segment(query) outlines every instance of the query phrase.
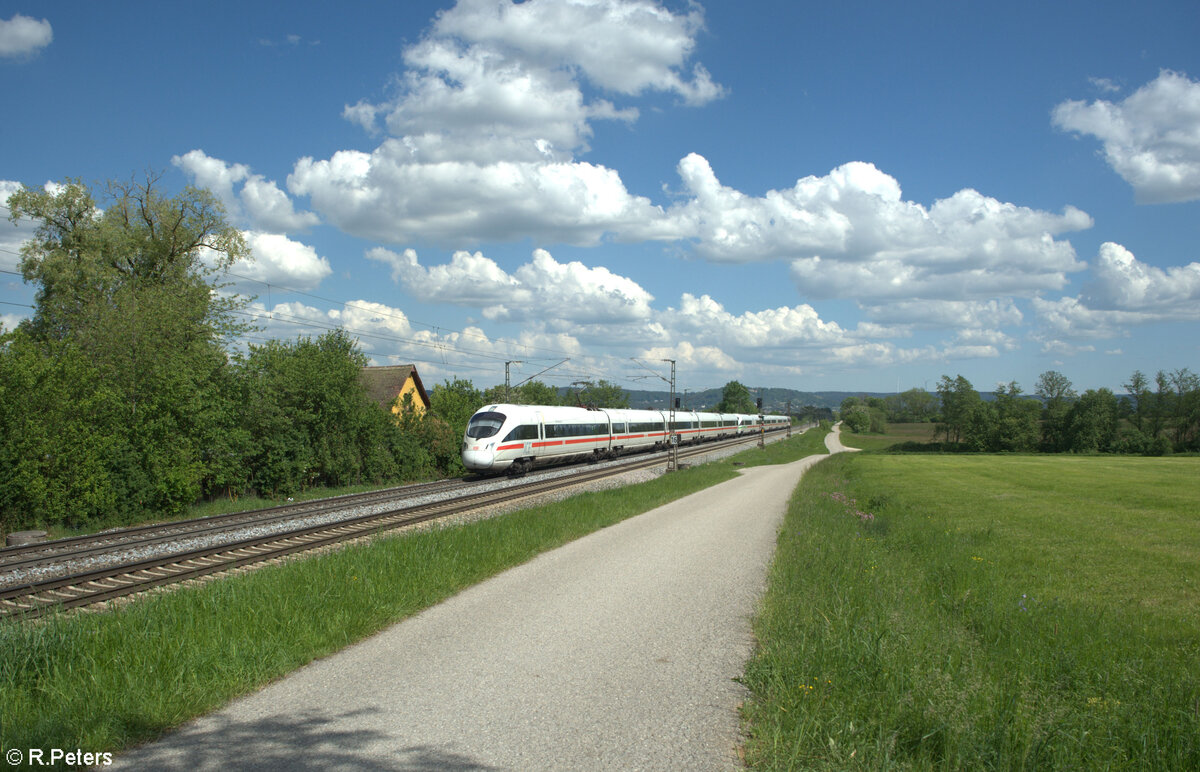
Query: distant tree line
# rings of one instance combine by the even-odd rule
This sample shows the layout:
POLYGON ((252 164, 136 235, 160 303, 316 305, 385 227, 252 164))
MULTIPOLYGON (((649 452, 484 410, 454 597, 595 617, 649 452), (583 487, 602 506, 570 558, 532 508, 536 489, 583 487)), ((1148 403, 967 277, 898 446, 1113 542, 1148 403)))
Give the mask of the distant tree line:
POLYGON ((998 389, 992 402, 983 402, 965 378, 943 376, 937 390, 943 407, 937 435, 972 450, 995 451, 1025 451, 1162 455, 1173 452, 1192 452, 1200 450, 1200 379, 1186 367, 1169 373, 1159 370, 1152 384, 1141 371, 1135 371, 1124 385, 1129 394, 1119 397, 1108 388, 1090 389, 1079 395, 1068 378, 1054 370, 1040 375, 1034 389, 1038 399, 1023 398, 1015 381, 998 389))
POLYGON ((1140 371, 1135 371, 1124 386, 1128 394, 1119 397, 1108 388, 1090 389, 1079 395, 1068 378, 1056 371, 1042 372, 1035 385, 1035 398, 1024 396, 1017 382, 998 385, 991 400, 985 400, 965 377, 942 376, 935 394, 916 389, 889 397, 850 397, 841 404, 840 416, 847 428, 857 432, 885 432, 888 422, 936 422, 935 438, 949 448, 983 452, 1114 453, 1153 455, 1200 451, 1200 378, 1186 367, 1171 372, 1159 371, 1152 380, 1140 371))

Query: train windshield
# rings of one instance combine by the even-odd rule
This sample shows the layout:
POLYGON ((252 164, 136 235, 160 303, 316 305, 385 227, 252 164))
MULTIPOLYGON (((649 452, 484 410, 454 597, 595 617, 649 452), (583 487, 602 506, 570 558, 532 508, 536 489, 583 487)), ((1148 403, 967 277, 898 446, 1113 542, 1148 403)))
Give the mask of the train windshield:
POLYGON ((475 414, 470 420, 466 432, 468 438, 481 439, 493 436, 499 431, 505 420, 505 415, 497 412, 483 412, 475 414))

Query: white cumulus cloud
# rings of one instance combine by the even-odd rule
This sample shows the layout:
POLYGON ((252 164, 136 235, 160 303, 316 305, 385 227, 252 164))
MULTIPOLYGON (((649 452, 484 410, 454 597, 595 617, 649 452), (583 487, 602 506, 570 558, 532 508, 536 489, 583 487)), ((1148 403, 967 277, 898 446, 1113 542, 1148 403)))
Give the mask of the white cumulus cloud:
POLYGON ((651 90, 675 93, 690 103, 702 103, 722 96, 723 90, 700 65, 693 66, 690 81, 682 74, 695 47, 695 38, 704 26, 700 6, 692 5, 686 14, 677 14, 646 0, 599 1, 595 0, 527 0, 518 4, 500 0, 460 0, 455 7, 439 14, 434 34, 452 36, 511 55, 516 54, 524 61, 547 68, 567 68, 580 71, 597 86, 615 92, 632 95, 651 90))
POLYGON ((803 305, 745 312, 735 315, 726 310, 722 304, 707 295, 696 297, 688 293, 683 293, 678 309, 670 309, 662 315, 664 325, 681 336, 718 342, 726 348, 737 347, 742 349, 804 346, 813 347, 841 342, 848 334, 835 322, 824 322, 811 306, 803 305))
POLYGON ((1200 319, 1200 263, 1194 262, 1184 266, 1172 266, 1164 269, 1139 261, 1134 254, 1120 244, 1105 242, 1100 248, 1094 273, 1095 279, 1084 286, 1084 300, 1088 306, 1097 309, 1141 312, 1154 319, 1200 319))
POLYGON ((416 252, 410 248, 401 254, 376 247, 367 253, 368 258, 391 265, 393 279, 403 285, 409 293, 429 301, 480 308, 484 317, 497 321, 554 321, 573 324, 624 324, 644 321, 650 316, 652 296, 631 279, 615 274, 604 267, 589 267, 577 261, 560 263, 546 250, 535 250, 531 260, 510 275, 481 253, 455 252, 449 263, 427 268, 419 264, 416 252))
POLYGON ((651 92, 673 94, 687 104, 703 104, 724 94, 701 65, 689 64, 704 20, 697 7, 679 14, 647 0, 464 0, 439 14, 426 37, 404 50, 405 69, 396 80, 395 94, 376 105, 364 99, 345 107, 343 116, 374 134, 384 127, 389 136, 371 152, 341 151, 326 159, 300 158, 287 182, 291 194, 309 196, 314 208, 335 225, 355 235, 396 244, 418 238, 458 246, 535 236, 540 240, 593 246, 607 233, 621 233, 662 219, 662 211, 643 197, 629 194, 616 170, 576 159, 587 150, 594 120, 636 121, 638 109, 584 94, 584 82, 612 97, 631 97, 651 92))
POLYGON ((171 162, 192 178, 198 187, 206 188, 222 202, 231 217, 246 219, 257 230, 284 233, 306 230, 319 223, 319 217, 311 212, 297 212, 292 201, 275 183, 258 174, 253 174, 247 165, 238 163, 232 164, 209 156, 201 150, 195 149, 183 155, 174 156, 171 162), (235 185, 242 183, 240 194, 235 191, 235 185))
MULTIPOLYGON (((332 271, 328 260, 318 255, 314 248, 280 234, 250 231, 243 234, 254 258, 248 262, 240 261, 231 268, 232 272, 259 282, 277 285, 299 290, 315 289, 332 271)), ((253 291, 261 293, 262 289, 252 287, 253 291)))
POLYGON ((902 198, 899 182, 870 164, 852 161, 822 177, 806 176, 789 189, 754 197, 720 184, 706 159, 693 153, 680 162, 679 171, 691 199, 668 210, 670 227, 656 226, 660 234, 692 240, 698 255, 721 263, 792 259, 792 275, 803 293, 814 297, 899 298, 962 298, 1004 293, 1027 294, 1065 286, 1067 272, 1083 270, 1069 242, 1054 239, 1060 233, 1091 227, 1091 217, 1070 205, 1059 215, 1002 202, 967 188, 928 207, 902 198))
POLYGON ((1158 77, 1118 103, 1098 99, 1090 104, 1075 100, 1063 102, 1054 109, 1052 119, 1055 126, 1063 130, 1092 135, 1103 142, 1105 159, 1115 171, 1133 187, 1137 201, 1145 203, 1181 202, 1200 198, 1200 84, 1181 73, 1163 70, 1158 77))
POLYGON ((623 230, 633 223, 661 217, 661 211, 643 197, 630 195, 616 171, 590 163, 510 161, 482 164, 471 161, 446 161, 433 164, 417 163, 407 145, 393 138, 371 152, 340 151, 327 160, 301 159, 287 181, 291 193, 310 196, 313 206, 338 228, 361 237, 393 243, 427 238, 442 243, 474 244, 489 240, 514 241, 535 234, 542 240, 583 245, 596 245, 606 232, 623 230))
POLYGON ((1064 297, 1054 300, 1034 298, 1032 304, 1040 329, 1034 336, 1043 341, 1043 349, 1048 351, 1053 349, 1056 341, 1116 337, 1124 334, 1128 326, 1145 321, 1140 315, 1133 312, 1091 309, 1077 297, 1064 297))
POLYGON ((741 370, 742 366, 738 361, 718 347, 709 345, 698 346, 688 341, 684 340, 672 346, 654 347, 641 350, 637 357, 651 361, 674 360, 676 367, 696 371, 710 371, 733 372, 741 370))
POLYGON ((1129 336, 1131 328, 1148 323, 1200 320, 1200 263, 1160 268, 1138 260, 1134 254, 1120 244, 1105 242, 1100 248, 1090 281, 1086 281, 1080 296, 1052 299, 1034 298, 1031 303, 1039 327, 1032 336, 1041 342, 1044 352, 1066 355, 1092 350, 1091 346, 1081 346, 1077 341, 1129 336))
POLYGON ((53 31, 50 22, 45 19, 38 20, 18 13, 7 20, 0 19, 0 57, 18 58, 31 55, 52 43, 53 31))
MULTIPOLYGON (((4 263, 15 265, 20 261, 19 253, 22 247, 34 234, 36 227, 34 222, 26 218, 20 219, 15 223, 8 219, 9 212, 5 209, 0 218, 0 250, 4 250, 0 257, 4 263)), ((0 180, 0 203, 7 205, 8 198, 23 188, 19 182, 7 180, 0 180)))

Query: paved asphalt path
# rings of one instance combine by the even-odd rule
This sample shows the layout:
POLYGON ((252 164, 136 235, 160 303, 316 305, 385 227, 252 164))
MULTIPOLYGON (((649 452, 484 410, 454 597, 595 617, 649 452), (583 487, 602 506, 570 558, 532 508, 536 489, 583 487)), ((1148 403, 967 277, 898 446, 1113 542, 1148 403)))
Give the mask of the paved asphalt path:
MULTIPOLYGON (((761 593, 787 500, 804 470, 823 455, 782 466, 752 467, 734 479, 580 539, 508 571, 341 652, 318 661, 161 739, 117 758, 111 769, 255 770, 725 770, 738 768, 739 721, 737 707, 747 694, 737 681, 752 650, 750 619, 761 593)), ((835 433, 826 438, 831 451, 843 450, 835 433)))

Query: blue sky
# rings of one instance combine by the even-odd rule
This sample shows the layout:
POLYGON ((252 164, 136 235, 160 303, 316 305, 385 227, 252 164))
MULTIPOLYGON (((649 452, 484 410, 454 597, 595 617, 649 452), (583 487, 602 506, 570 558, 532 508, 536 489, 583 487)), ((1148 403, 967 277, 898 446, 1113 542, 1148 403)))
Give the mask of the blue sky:
MULTIPOLYGON (((964 374, 981 391, 1014 379, 1029 392, 1042 371, 1060 370, 1079 388, 1120 388, 1134 370, 1200 369, 1200 10, 1195 1, 1139 3, 653 2, 649 0, 480 0, 386 3, 85 3, 42 1, 32 5, 0 1, 0 70, 7 109, 1 125, 0 194, 76 176, 92 184, 157 171, 170 191, 192 183, 214 190, 255 251, 255 262, 234 269, 264 328, 255 339, 313 334, 341 324, 379 365, 416 362, 428 386, 458 376, 484 387, 502 382, 507 359, 517 381, 570 358, 541 377, 554 385, 603 377, 633 388, 658 388, 673 358, 680 390, 718 387, 729 381, 806 390, 894 391, 964 374)), ((32 290, 10 273, 0 273, 0 320, 10 327, 30 312, 32 290)), ((0 270, 12 270, 30 226, 0 226, 0 270)))

